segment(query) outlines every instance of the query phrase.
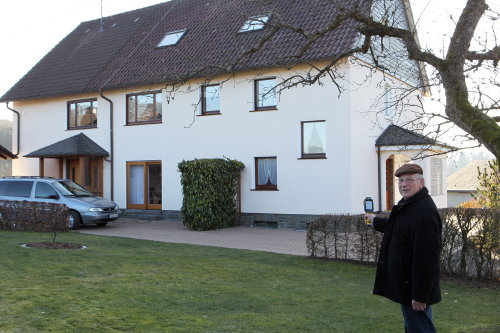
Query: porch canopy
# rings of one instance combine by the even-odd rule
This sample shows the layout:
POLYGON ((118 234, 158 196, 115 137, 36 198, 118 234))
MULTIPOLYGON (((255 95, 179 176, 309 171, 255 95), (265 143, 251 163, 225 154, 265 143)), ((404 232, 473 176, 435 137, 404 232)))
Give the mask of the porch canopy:
MULTIPOLYGON (((425 158, 427 157, 444 154, 456 149, 456 148, 439 142, 433 139, 392 124, 376 139, 375 145, 378 151, 379 167, 378 174, 379 196, 379 210, 390 210, 398 198, 395 181, 394 172, 396 168, 405 163, 418 160, 417 164, 421 166, 428 181, 439 181, 430 177, 432 168, 430 160, 425 158)), ((445 168, 443 164, 440 168, 445 168)), ((441 173, 444 174, 444 169, 441 173)))
POLYGON ((7 149, 0 145, 0 159, 15 159, 18 157, 15 155, 7 149))
MULTIPOLYGON (((59 159, 59 166, 58 177, 63 179, 63 169, 64 161, 76 161, 75 174, 67 175, 67 177, 78 182, 83 180, 85 177, 85 170, 90 168, 89 167, 87 162, 89 159, 97 161, 99 173, 102 174, 102 161, 104 157, 108 157, 109 153, 96 143, 81 132, 80 134, 70 137, 32 152, 23 156, 30 158, 39 158, 39 176, 45 176, 45 168, 44 159, 47 158, 59 159)), ((101 188, 103 183, 99 180, 96 187, 101 188)), ((100 179, 103 177, 98 175, 95 179, 100 179)))
POLYGON ((109 156, 109 153, 85 135, 85 134, 81 133, 74 136, 60 141, 25 155, 25 157, 52 158, 58 158, 79 156, 94 157, 105 157, 109 156))

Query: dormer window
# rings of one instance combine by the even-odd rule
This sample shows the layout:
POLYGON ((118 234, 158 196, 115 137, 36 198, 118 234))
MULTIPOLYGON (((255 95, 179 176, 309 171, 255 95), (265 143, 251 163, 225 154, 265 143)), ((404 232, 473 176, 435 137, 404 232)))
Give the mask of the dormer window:
POLYGON ((251 17, 247 20, 239 31, 240 32, 246 32, 264 29, 265 25, 268 21, 270 17, 270 15, 260 15, 262 16, 257 16, 251 17))
POLYGON ((170 32, 168 32, 157 46, 158 47, 163 47, 172 45, 176 45, 183 36, 187 30, 183 29, 185 30, 181 30, 170 32))

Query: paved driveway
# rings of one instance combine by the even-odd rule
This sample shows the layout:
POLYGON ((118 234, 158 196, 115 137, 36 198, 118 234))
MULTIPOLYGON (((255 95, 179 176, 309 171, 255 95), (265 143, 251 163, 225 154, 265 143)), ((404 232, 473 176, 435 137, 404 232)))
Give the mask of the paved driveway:
POLYGON ((87 226, 81 226, 78 232, 88 234, 132 238, 150 240, 173 243, 180 243, 200 245, 263 251, 304 256, 307 256, 306 241, 306 232, 289 229, 278 229, 262 228, 243 226, 210 231, 192 231, 184 227, 182 222, 161 220, 157 221, 138 220, 133 218, 121 218, 113 222, 108 223, 107 227, 87 226))

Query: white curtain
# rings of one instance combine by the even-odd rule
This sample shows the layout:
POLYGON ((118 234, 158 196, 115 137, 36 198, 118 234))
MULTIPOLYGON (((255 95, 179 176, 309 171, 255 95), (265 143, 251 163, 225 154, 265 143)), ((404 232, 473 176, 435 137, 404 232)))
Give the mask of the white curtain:
POLYGON ((130 184, 130 204, 144 204, 144 165, 131 165, 130 168, 130 180, 129 178, 130 184))
POLYGON ((258 161, 258 185, 277 185, 277 167, 276 158, 260 158, 258 161))

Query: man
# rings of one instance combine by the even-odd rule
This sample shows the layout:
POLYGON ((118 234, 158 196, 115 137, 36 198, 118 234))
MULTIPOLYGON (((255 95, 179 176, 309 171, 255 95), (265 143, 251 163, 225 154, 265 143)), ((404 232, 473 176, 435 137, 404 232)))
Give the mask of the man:
POLYGON ((415 164, 405 164, 396 170, 395 175, 398 179, 399 190, 403 198, 393 207, 389 218, 377 217, 371 213, 365 216, 377 231, 384 233, 381 245, 373 293, 387 298, 401 304, 404 320, 405 332, 409 333, 426 332, 436 332, 432 319, 431 305, 437 303, 441 300, 439 280, 439 266, 441 231, 441 220, 436 206, 425 187, 422 168, 415 164))

